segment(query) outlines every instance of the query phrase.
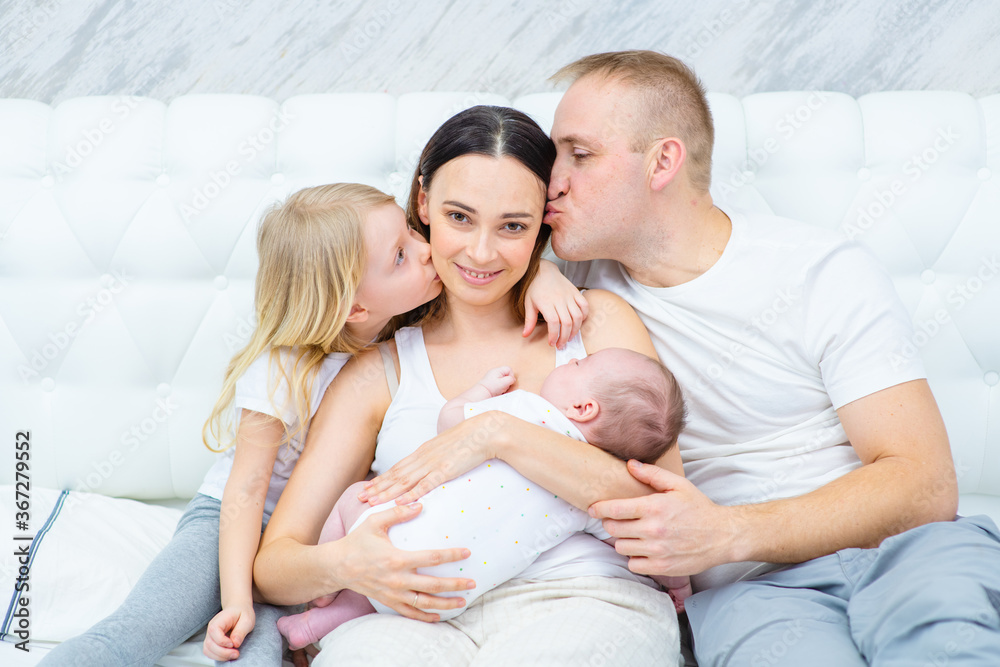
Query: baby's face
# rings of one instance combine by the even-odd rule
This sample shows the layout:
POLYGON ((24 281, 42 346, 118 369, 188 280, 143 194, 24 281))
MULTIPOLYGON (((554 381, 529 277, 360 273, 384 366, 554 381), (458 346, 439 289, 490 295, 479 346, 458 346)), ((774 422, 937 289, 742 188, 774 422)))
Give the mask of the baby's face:
POLYGON ((608 348, 589 355, 581 360, 573 360, 553 370, 545 379, 539 393, 544 398, 561 410, 574 405, 583 403, 594 398, 594 387, 600 378, 612 375, 621 378, 636 374, 644 358, 638 353, 620 348, 608 348))

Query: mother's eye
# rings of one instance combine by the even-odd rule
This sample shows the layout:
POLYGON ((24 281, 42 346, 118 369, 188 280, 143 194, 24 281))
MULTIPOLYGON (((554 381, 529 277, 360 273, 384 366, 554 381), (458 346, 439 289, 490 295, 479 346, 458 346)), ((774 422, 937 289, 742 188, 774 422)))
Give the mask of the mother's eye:
POLYGON ((463 223, 470 221, 465 213, 457 212, 452 212, 448 214, 451 218, 457 222, 463 223))

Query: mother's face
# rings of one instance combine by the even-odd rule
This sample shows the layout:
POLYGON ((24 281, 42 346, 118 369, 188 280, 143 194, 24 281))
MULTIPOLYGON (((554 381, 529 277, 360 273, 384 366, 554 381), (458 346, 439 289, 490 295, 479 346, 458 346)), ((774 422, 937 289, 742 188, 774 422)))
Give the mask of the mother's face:
POLYGON ((421 221, 429 226, 432 260, 450 299, 474 305, 486 305, 509 299, 509 294, 528 268, 542 222, 545 203, 545 184, 533 173, 514 158, 470 154, 453 159, 440 167, 434 175, 429 189, 418 194, 418 208, 421 221))

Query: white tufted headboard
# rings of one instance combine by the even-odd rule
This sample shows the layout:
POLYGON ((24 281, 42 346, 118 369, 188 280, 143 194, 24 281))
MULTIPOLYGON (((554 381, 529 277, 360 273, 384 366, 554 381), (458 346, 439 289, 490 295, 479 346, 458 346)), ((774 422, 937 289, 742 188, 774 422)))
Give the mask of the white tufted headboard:
MULTIPOLYGON (((27 100, 0 100, 0 434, 12 451, 16 430, 31 429, 33 484, 145 499, 192 496, 213 456, 201 444, 201 426, 218 392, 225 363, 250 332, 256 226, 262 208, 300 187, 332 181, 361 181, 404 197, 422 144, 445 118, 472 104, 512 104, 497 95, 472 93, 418 93, 395 98, 374 93, 297 96, 282 104, 256 96, 183 96, 168 104, 145 98, 77 98, 53 107, 27 100)), ((979 100, 949 92, 880 93, 857 99, 836 93, 790 92, 737 97, 710 95, 716 128, 713 195, 720 204, 790 216, 852 236, 871 248, 887 266, 918 328, 900 353, 922 355, 947 424, 958 471, 964 513, 986 512, 1000 520, 1000 117, 1000 94, 979 100)), ((544 93, 512 100, 548 130, 559 93, 544 93)), ((13 481, 13 464, 0 465, 0 483, 13 481)))

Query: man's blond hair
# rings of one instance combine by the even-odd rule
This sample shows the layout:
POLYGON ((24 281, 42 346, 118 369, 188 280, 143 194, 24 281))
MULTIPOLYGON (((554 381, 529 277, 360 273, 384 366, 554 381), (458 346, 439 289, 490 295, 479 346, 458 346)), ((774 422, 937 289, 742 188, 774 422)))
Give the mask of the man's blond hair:
POLYGON ((631 139, 630 150, 643 153, 659 138, 678 137, 687 147, 688 172, 691 183, 695 188, 708 192, 711 180, 711 161, 714 138, 713 122, 703 86, 693 71, 680 60, 657 52, 641 50, 594 54, 580 59, 562 68, 551 79, 558 81, 566 80, 575 81, 590 76, 597 76, 626 86, 634 91, 636 111, 630 129, 631 139))

